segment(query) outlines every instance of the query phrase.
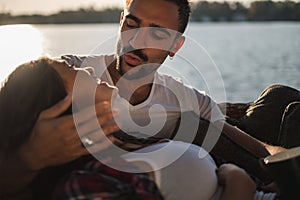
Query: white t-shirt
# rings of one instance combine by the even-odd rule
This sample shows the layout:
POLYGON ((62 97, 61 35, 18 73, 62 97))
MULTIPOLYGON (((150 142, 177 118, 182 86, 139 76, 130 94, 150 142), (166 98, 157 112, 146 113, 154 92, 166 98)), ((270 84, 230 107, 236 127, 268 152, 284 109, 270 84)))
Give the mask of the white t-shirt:
MULTIPOLYGON (((126 107, 129 111, 132 117, 128 117, 129 114, 122 118, 122 130, 128 133, 137 132, 147 135, 155 135, 160 137, 169 138, 171 137, 177 122, 183 112, 188 111, 193 111, 199 116, 212 122, 220 120, 224 120, 224 116, 215 102, 207 95, 203 92, 184 84, 183 82, 168 75, 156 72, 155 75, 150 95, 145 101, 137 105, 131 105, 126 100, 119 98, 119 103, 126 107)), ((107 82, 112 85, 114 84, 106 66, 105 60, 103 55, 96 55, 94 56, 81 57, 73 56, 63 56, 64 59, 78 67, 92 67, 96 76, 102 80, 107 82)))

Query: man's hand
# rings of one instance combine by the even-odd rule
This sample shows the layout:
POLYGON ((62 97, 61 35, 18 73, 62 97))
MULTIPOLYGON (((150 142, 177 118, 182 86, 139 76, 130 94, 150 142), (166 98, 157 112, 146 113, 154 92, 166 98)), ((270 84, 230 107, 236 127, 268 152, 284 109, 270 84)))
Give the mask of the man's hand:
MULTIPOLYGON (((89 153, 89 152, 82 144, 80 138, 87 135, 96 142, 102 140, 106 136, 120 129, 115 123, 111 123, 114 114, 113 113, 109 102, 101 102, 92 107, 75 114, 80 116, 80 137, 78 134, 72 115, 70 115, 59 117, 71 104, 71 97, 69 96, 52 107, 42 112, 32 131, 30 139, 21 148, 19 152, 20 157, 30 171, 36 171, 50 166, 54 166, 66 163, 89 153), (97 114, 97 120, 102 128, 102 131, 90 125, 90 121, 95 110, 97 114)), ((111 144, 110 142, 103 142, 103 141, 98 144, 93 145, 89 150, 93 152, 99 151, 105 148, 111 144)), ((110 137, 110 141, 114 142, 114 138, 110 137)))

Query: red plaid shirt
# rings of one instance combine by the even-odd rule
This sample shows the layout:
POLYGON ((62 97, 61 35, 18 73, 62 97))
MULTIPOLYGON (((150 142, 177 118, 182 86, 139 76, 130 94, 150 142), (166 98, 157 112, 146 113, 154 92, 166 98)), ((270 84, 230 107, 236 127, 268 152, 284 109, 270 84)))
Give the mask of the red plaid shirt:
MULTIPOLYGON (((163 198, 155 183, 150 178, 146 173, 139 173, 137 174, 124 172, 111 168, 97 160, 93 159, 81 168, 73 171, 61 182, 56 187, 53 194, 52 199, 75 199, 120 200, 163 200, 163 198)), ((123 166, 134 167, 125 161, 120 159, 115 159, 109 158, 106 162, 117 162, 123 166)))

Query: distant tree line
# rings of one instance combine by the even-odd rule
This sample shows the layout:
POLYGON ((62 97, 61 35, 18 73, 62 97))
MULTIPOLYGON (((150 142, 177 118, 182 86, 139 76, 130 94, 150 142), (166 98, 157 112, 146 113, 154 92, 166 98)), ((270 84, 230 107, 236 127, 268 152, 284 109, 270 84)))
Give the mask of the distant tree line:
POLYGON ((289 1, 279 2, 265 1, 259 2, 252 2, 249 11, 247 14, 248 19, 251 20, 261 21, 270 20, 286 20, 299 21, 300 19, 300 2, 293 2, 289 1))
POLYGON ((192 21, 280 21, 300 21, 300 2, 288 1, 257 1, 251 2, 248 7, 239 2, 215 2, 199 1, 193 5, 192 21))
POLYGON ((73 11, 62 11, 56 14, 48 15, 24 15, 12 16, 10 13, 0 14, 0 24, 18 24, 22 23, 33 24, 54 24, 77 23, 111 23, 118 22, 120 18, 121 9, 117 8, 100 10, 101 11, 94 10, 93 8, 85 9, 81 8, 81 9, 73 11))
MULTIPOLYGON (((223 2, 199 1, 192 4, 192 10, 191 21, 280 21, 300 21, 300 2, 288 1, 256 1, 252 2, 247 6, 239 2, 223 2)), ((114 23, 119 21, 121 11, 121 8, 115 8, 100 10, 96 10, 92 7, 87 9, 81 9, 74 11, 62 11, 56 14, 48 15, 22 15, 14 16, 9 13, 0 13, 0 24, 18 24, 22 23, 35 24, 52 24, 75 23, 114 23)))

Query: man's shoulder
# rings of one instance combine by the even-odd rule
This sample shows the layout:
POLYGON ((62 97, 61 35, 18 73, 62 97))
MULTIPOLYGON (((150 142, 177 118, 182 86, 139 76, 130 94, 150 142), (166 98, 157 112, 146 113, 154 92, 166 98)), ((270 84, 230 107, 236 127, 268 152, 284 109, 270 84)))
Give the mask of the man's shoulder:
POLYGON ((171 75, 158 72, 157 71, 155 78, 157 82, 162 82, 171 84, 171 83, 183 85, 183 82, 181 78, 177 77, 171 75))
POLYGON ((178 91, 190 93, 197 93, 197 95, 202 95, 206 96, 206 95, 205 91, 202 91, 188 84, 184 83, 182 79, 171 75, 158 72, 156 73, 155 82, 156 84, 161 85, 175 91, 178 91))
POLYGON ((184 83, 184 82, 180 77, 176 77, 172 75, 162 73, 158 72, 156 73, 155 82, 162 85, 163 85, 175 87, 189 89, 189 90, 193 90, 196 89, 192 86, 188 84, 184 83))
POLYGON ((106 67, 105 62, 105 55, 88 55, 84 57, 82 57, 82 65, 85 66, 99 67, 100 66, 106 67))

